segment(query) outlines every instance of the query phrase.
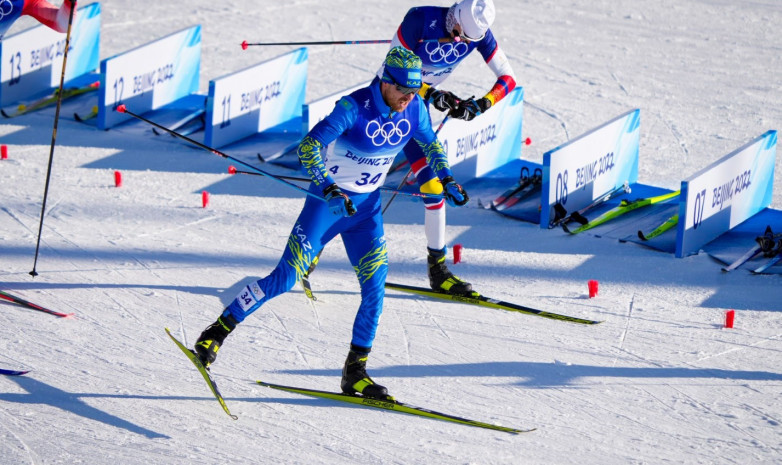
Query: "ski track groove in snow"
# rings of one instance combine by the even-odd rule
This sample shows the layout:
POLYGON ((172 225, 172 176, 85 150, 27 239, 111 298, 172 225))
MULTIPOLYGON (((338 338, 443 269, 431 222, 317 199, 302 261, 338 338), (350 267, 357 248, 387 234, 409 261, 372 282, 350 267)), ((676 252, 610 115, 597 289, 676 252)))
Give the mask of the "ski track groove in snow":
MULTIPOLYGON (((7 418, 0 423, 5 430, 20 444, 26 455, 29 459, 29 463, 35 464, 37 461, 32 450, 29 446, 12 428, 16 426, 13 420, 13 416, 4 409, 0 411, 7 418)), ((10 460, 11 457, 6 456, 3 460, 10 460)), ((4 444, 3 447, 8 447, 8 444, 4 444)))
MULTIPOLYGON (((621 351, 625 350, 623 348, 626 337, 629 331, 630 326, 632 317, 633 307, 635 297, 634 293, 630 300, 628 307, 628 311, 625 317, 625 326, 621 334, 619 343, 618 348, 621 351)), ((616 357, 611 365, 616 366, 617 358, 616 357)))
MULTIPOLYGON (((669 386, 676 391, 682 396, 689 400, 690 403, 698 407, 702 410, 709 412, 713 418, 723 418, 726 426, 750 438, 765 448, 770 448, 765 442, 740 426, 727 415, 726 414, 722 414, 716 411, 710 406, 698 400, 674 386, 669 386)), ((709 437, 713 435, 712 431, 707 431, 704 437, 709 437)))
POLYGON ((739 347, 735 347, 719 353, 706 356, 697 359, 699 362, 713 358, 721 357, 728 354, 733 353, 751 348, 754 348, 763 344, 773 341, 778 340, 782 334, 778 334, 767 338, 762 339, 756 342, 739 347))
POLYGON ((283 319, 278 315, 277 311, 270 306, 269 311, 274 317, 278 322, 283 329, 285 338, 292 344, 300 360, 304 362, 307 366, 311 366, 307 358, 301 350, 300 345, 293 333, 289 330, 283 319))

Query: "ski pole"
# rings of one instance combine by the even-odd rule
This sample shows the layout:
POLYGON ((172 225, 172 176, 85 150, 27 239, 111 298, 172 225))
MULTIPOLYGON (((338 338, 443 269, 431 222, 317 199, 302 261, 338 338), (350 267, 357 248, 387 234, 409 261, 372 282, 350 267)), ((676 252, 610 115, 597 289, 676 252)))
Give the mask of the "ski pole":
POLYGON ((36 268, 40 245, 40 241, 50 181, 57 130, 65 77, 67 59, 69 46, 74 13, 76 6, 75 0, 71 5, 66 35, 65 46, 59 89, 57 96, 57 102, 54 121, 46 179, 40 219, 39 224, 38 235, 34 259, 33 269, 29 274, 34 277, 38 275, 36 268))
POLYGON ((255 171, 262 175, 266 176, 324 202, 326 202, 325 198, 309 191, 295 184, 293 184, 278 176, 267 172, 236 158, 226 154, 216 149, 201 143, 152 121, 127 109, 125 104, 121 104, 117 106, 116 111, 123 113, 145 122, 174 136, 178 137, 194 145, 221 157, 231 160, 255 171))
MULTIPOLYGON (((425 198, 434 198, 438 199, 443 198, 443 195, 437 194, 427 194, 421 193, 400 191, 391 187, 381 186, 377 189, 389 192, 391 192, 395 195, 401 194, 414 197, 425 198)), ((307 182, 311 182, 311 179, 302 177, 281 176, 277 175, 278 178, 290 181, 307 182)), ((238 170, 231 170, 229 167, 229 173, 234 174, 240 174, 262 176, 261 173, 238 170)))
MULTIPOLYGON (((399 191, 400 193, 402 188, 413 171, 411 167, 408 171, 403 179, 400 183, 392 197, 389 200, 381 212, 381 214, 384 214, 396 196, 399 191)), ((450 115, 446 115, 435 132, 435 136, 439 133, 442 128, 447 120, 449 119, 450 115)), ((440 196, 441 198, 444 196, 440 196)))
MULTIPOLYGON (((277 42, 251 43, 246 40, 244 40, 241 44, 242 49, 246 51, 249 46, 296 46, 319 45, 355 45, 378 44, 390 44, 392 40, 364 40, 342 41, 316 41, 294 42, 277 42)), ((422 40, 419 42, 441 42, 439 43, 457 41, 450 37, 445 37, 445 38, 422 40)))
POLYGON ((391 43, 391 40, 368 40, 346 41, 322 41, 300 42, 281 42, 259 43, 248 43, 245 39, 241 44, 242 49, 246 51, 249 46, 294 46, 317 45, 353 45, 376 44, 387 44, 391 43))

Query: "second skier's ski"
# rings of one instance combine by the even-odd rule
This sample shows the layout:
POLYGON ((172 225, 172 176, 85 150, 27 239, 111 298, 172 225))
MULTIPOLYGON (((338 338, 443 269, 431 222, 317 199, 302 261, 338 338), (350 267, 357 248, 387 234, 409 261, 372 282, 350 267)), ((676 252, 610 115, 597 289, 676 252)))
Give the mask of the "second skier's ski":
POLYGON ((483 296, 474 292, 472 296, 461 296, 437 292, 427 288, 404 285, 386 282, 385 287, 389 289, 401 291, 445 300, 449 300, 486 307, 538 316, 545 318, 590 325, 602 323, 600 321, 590 320, 539 310, 532 308, 483 296))

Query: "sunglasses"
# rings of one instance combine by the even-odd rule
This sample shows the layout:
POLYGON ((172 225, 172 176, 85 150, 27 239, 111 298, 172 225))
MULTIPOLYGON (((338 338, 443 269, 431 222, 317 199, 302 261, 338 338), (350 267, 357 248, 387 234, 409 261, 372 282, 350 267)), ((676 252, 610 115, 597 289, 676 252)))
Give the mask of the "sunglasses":
POLYGON ((420 90, 420 87, 415 88, 411 87, 405 87, 395 83, 396 90, 404 95, 408 95, 416 93, 420 90))

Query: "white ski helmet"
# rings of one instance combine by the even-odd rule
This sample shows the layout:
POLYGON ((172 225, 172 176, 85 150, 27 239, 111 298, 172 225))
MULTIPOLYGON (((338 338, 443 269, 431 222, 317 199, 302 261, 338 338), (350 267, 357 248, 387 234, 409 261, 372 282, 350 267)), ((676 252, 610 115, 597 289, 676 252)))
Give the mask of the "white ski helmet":
POLYGON ((461 25, 462 34, 468 39, 472 41, 479 41, 485 36, 486 32, 493 23, 495 19, 495 8, 492 0, 462 0, 454 4, 450 9, 449 14, 457 24, 461 25))

